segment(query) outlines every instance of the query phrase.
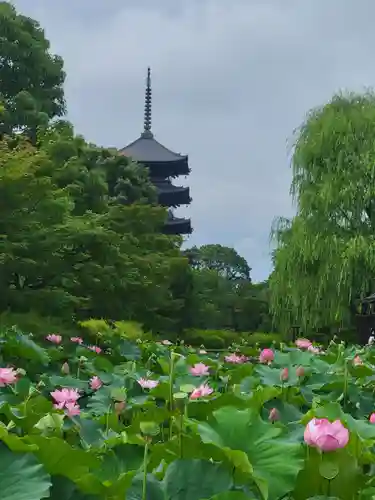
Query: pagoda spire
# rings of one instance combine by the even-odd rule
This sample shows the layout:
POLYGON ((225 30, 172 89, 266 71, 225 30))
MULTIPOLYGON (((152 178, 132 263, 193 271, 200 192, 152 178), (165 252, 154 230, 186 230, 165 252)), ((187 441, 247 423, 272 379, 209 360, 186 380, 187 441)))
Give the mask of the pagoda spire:
POLYGON ((147 72, 147 76, 145 94, 144 118, 144 130, 141 136, 152 139, 153 135, 151 131, 152 115, 152 99, 151 76, 151 69, 152 68, 148 67, 147 72))

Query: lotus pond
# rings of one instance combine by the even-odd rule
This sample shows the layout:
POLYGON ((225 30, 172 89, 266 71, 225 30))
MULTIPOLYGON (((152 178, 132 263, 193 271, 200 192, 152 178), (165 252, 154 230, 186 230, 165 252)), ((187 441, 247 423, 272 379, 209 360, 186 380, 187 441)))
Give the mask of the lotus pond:
POLYGON ((371 346, 361 348, 333 342, 325 352, 303 339, 294 346, 260 351, 243 345, 234 346, 231 352, 209 354, 205 350, 173 345, 169 342, 131 342, 118 337, 90 339, 65 338, 52 334, 39 342, 13 328, 0 334, 0 484, 1 500, 37 500, 45 498, 60 500, 213 500, 340 498, 344 499, 371 498, 375 497, 375 400, 375 348, 371 346))

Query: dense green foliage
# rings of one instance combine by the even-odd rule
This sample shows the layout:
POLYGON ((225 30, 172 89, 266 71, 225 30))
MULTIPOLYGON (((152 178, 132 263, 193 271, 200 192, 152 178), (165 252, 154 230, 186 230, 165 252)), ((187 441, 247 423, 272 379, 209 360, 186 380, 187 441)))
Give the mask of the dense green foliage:
POLYGON ((326 353, 308 352, 293 348, 267 352, 268 364, 247 361, 247 356, 258 358, 259 350, 243 343, 237 353, 209 356, 205 351, 146 341, 130 341, 101 325, 103 332, 98 336, 93 325, 86 325, 85 340, 54 337, 39 344, 17 330, 1 331, 1 366, 12 364, 18 370, 0 368, 0 489, 3 500, 39 500, 45 498, 60 500, 225 500, 277 500, 283 498, 303 500, 323 494, 345 500, 354 498, 371 499, 374 491, 373 454, 375 443, 375 426, 367 421, 374 408, 373 397, 375 369, 375 351, 368 347, 361 351, 333 344, 326 353), (304 444, 305 426, 313 417, 339 419, 349 431, 349 444, 334 443, 335 450, 321 454, 318 449, 304 444))
POLYGON ((232 248, 225 247, 217 244, 200 246, 200 248, 192 247, 183 253, 188 257, 192 270, 192 295, 190 304, 194 314, 190 327, 201 329, 207 328, 212 329, 226 329, 236 331, 272 331, 272 323, 269 313, 268 283, 253 284, 250 275, 251 270, 246 260, 242 257, 232 248))
POLYGON ((4 135, 22 131, 35 141, 37 127, 46 125, 50 119, 64 115, 65 105, 63 86, 65 78, 62 59, 49 53, 50 43, 45 37, 42 29, 36 21, 17 13, 15 8, 7 2, 0 2, 1 63, 0 68, 0 137, 4 135))
POLYGON ((300 323, 306 329, 340 326, 349 327, 356 309, 356 300, 373 290, 373 278, 375 270, 375 243, 374 238, 375 216, 375 149, 374 145, 375 127, 375 96, 371 93, 362 95, 352 94, 335 96, 330 103, 311 112, 299 131, 293 157, 293 178, 292 191, 297 205, 297 216, 290 221, 280 220, 275 232, 277 247, 274 260, 275 269, 271 279, 273 309, 283 324, 300 323))
MULTIPOLYGON (((160 234, 166 215, 165 209, 156 205, 156 192, 149 180, 147 169, 112 150, 96 147, 75 134, 72 125, 56 118, 63 116, 65 111, 63 85, 65 78, 62 59, 49 53, 49 43, 37 22, 21 15, 8 2, 0 2, 0 28, 5 37, 2 49, 0 108, 0 254, 0 317, 5 315, 7 324, 16 315, 19 324, 35 323, 35 317, 46 318, 44 324, 60 324, 63 331, 90 317, 141 322, 146 330, 182 336, 187 328, 208 328, 252 331, 260 328, 269 331, 268 304, 263 293, 257 294, 250 280, 250 267, 234 250, 216 245, 191 250, 184 255, 179 249, 183 240, 160 234), (189 265, 190 251, 197 255, 195 262, 189 265)), ((43 325, 35 330, 43 331, 43 325)))

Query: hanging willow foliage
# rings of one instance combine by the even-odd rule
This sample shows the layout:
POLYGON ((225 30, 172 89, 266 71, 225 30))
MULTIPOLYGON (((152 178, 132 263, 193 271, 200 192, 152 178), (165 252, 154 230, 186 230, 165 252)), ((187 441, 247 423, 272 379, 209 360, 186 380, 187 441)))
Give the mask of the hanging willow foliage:
POLYGON ((313 110, 297 132, 292 160, 293 178, 291 190, 297 209, 297 216, 289 221, 279 219, 272 230, 276 246, 274 257, 275 268, 270 280, 272 306, 276 319, 286 327, 296 322, 308 329, 349 323, 354 309, 355 301, 375 288, 375 94, 369 92, 365 94, 338 94, 324 107, 313 110))

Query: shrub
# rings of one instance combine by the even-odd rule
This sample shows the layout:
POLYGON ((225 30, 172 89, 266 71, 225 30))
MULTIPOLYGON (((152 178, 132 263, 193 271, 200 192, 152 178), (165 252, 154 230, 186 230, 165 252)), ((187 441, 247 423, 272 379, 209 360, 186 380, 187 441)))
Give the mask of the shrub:
POLYGON ((258 344, 262 348, 271 346, 269 345, 275 342, 277 349, 283 340, 283 336, 281 334, 277 333, 254 332, 254 333, 247 334, 246 340, 248 344, 253 345, 258 344))
POLYGON ((73 336, 78 334, 78 328, 73 322, 69 324, 63 321, 59 318, 42 316, 32 311, 28 313, 14 313, 7 311, 0 314, 0 330, 5 330, 14 326, 15 326, 26 333, 31 333, 38 338, 42 338, 51 333, 55 333, 64 336, 73 336))
POLYGON ((79 322, 79 326, 83 330, 84 334, 92 339, 100 337, 109 340, 114 336, 119 336, 122 338, 129 340, 136 340, 140 339, 144 340, 153 338, 152 337, 151 333, 146 333, 144 332, 140 323, 128 321, 109 322, 103 319, 90 319, 90 320, 79 322))
POLYGON ((234 343, 240 344, 242 343, 246 343, 252 346, 258 343, 260 347, 267 347, 274 342, 278 347, 282 341, 282 335, 277 333, 269 333, 257 332, 253 333, 245 332, 237 332, 229 330, 201 330, 195 329, 193 330, 186 330, 184 333, 184 340, 186 344, 190 344, 194 346, 204 345, 207 349, 221 349, 229 346, 234 343))

